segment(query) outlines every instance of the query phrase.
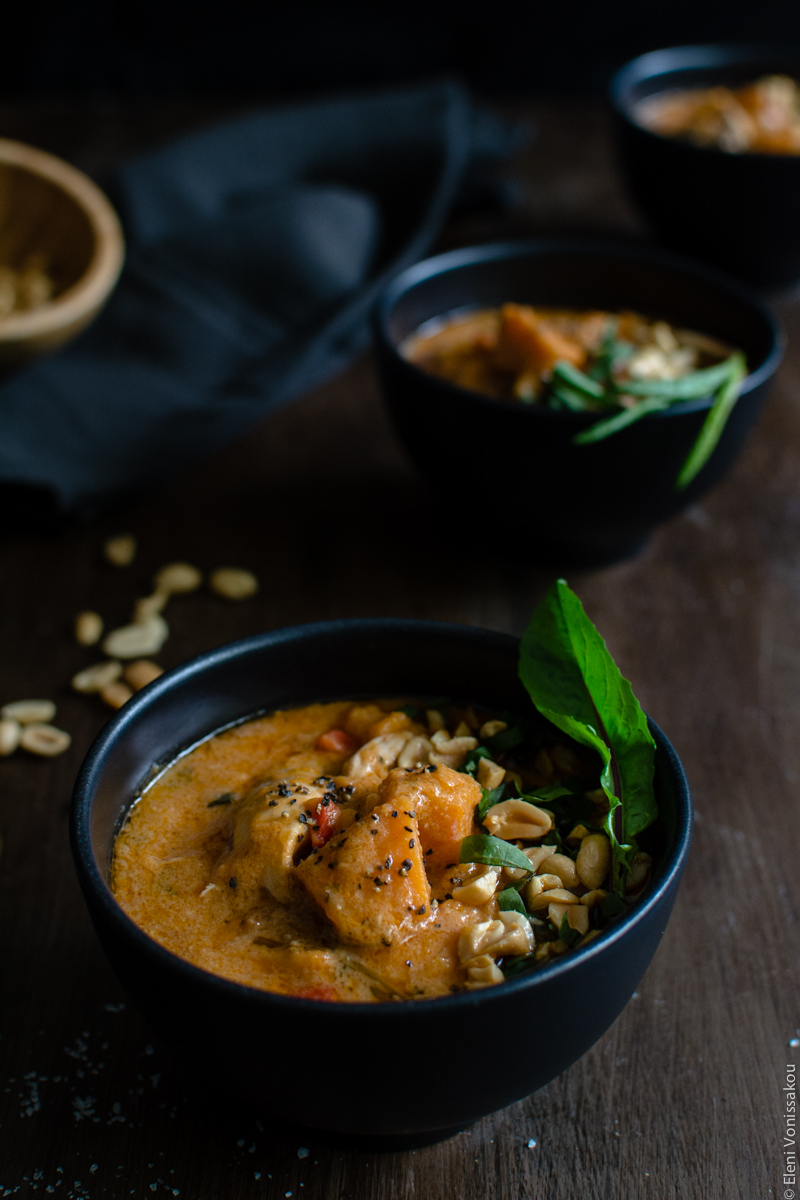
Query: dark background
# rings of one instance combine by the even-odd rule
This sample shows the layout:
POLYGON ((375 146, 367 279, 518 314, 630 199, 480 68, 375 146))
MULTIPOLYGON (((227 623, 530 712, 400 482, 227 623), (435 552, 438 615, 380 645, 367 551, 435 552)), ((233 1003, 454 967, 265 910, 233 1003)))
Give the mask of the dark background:
POLYGON ((3 61, 0 96, 53 90, 66 92, 237 93, 283 96, 414 79, 448 71, 462 75, 479 92, 500 95, 532 93, 597 93, 616 67, 640 52, 672 44, 729 40, 800 41, 800 4, 795 0, 655 0, 618 0, 605 3, 563 0, 517 0, 488 4, 415 0, 382 4, 379 0, 280 0, 121 0, 6 0, 3 10, 3 61))

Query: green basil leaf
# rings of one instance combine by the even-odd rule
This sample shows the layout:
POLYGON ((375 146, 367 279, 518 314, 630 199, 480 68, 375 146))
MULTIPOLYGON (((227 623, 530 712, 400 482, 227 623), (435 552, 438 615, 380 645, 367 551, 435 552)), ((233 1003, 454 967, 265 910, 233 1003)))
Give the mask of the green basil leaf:
POLYGON ((611 917, 617 915, 623 911, 625 907, 624 901, 617 893, 610 893, 604 897, 599 906, 601 914, 606 917, 611 917))
POLYGON ((524 853, 512 844, 490 835, 477 834, 466 837, 462 842, 460 853, 460 863, 477 863, 522 869, 530 873, 532 865, 524 853))
POLYGON ((483 758, 490 758, 491 756, 488 750, 483 746, 479 746, 468 752, 466 756, 463 764, 459 769, 462 773, 466 773, 474 776, 476 772, 479 760, 483 758))
POLYGON ((533 968, 537 965, 535 955, 527 955, 507 959, 500 964, 505 978, 509 978, 527 971, 533 968))
POLYGON ((582 936, 579 931, 574 929, 569 925, 567 915, 564 913, 559 930, 559 937, 569 946, 573 946, 582 936))
POLYGON ((520 744, 526 736, 526 730, 518 726, 509 726, 509 727, 486 739, 484 744, 492 756, 504 753, 520 744))
POLYGON ((501 784, 499 787, 491 790, 483 788, 481 799, 477 807, 477 820, 482 823, 488 811, 493 805, 502 801, 505 788, 505 784, 501 784))
POLYGON ((675 484, 676 490, 682 490, 692 481, 709 459, 721 437, 723 430, 740 394, 741 386, 746 376, 746 361, 740 353, 728 360, 732 365, 729 376, 719 388, 695 443, 682 467, 675 484))
POLYGON ((618 325, 617 318, 609 318, 599 352, 588 372, 591 378, 606 385, 611 396, 616 392, 616 382, 615 377, 616 371, 634 354, 634 347, 631 343, 617 340, 616 336, 618 325))
POLYGON ((553 365, 552 374, 554 378, 564 382, 570 388, 595 400, 605 400, 605 390, 601 384, 585 374, 571 363, 565 360, 559 360, 553 365))
POLYGON ((618 385, 621 391, 634 396, 645 397, 657 397, 672 402, 683 400, 704 398, 710 396, 736 372, 744 361, 742 354, 738 352, 719 364, 684 375, 674 379, 632 379, 618 385))
POLYGON ((558 406, 574 412, 582 413, 596 411, 596 402, 588 397, 583 393, 563 383, 556 381, 551 388, 549 399, 552 407, 554 401, 560 402, 558 406))
MULTIPOLYGON (((578 795, 577 790, 565 784, 558 783, 543 786, 535 789, 529 793, 520 793, 521 798, 531 803, 549 805, 563 797, 578 795)), ((585 791, 585 787, 581 786, 580 795, 585 791)))
POLYGON ((509 887, 498 894, 496 898, 500 911, 512 911, 517 912, 527 917, 528 913, 517 889, 513 887, 509 887))
POLYGON ((604 824, 612 845, 615 887, 622 887, 628 864, 622 849, 657 817, 653 780, 655 744, 649 732, 645 716, 627 680, 620 673, 596 628, 587 616, 579 600, 563 580, 557 580, 535 611, 522 639, 519 674, 537 709, 560 730, 598 753, 602 762, 601 786, 610 803, 604 824))
POLYGON ((629 426, 643 417, 653 413, 661 411, 668 406, 669 401, 658 398, 651 398, 642 400, 632 407, 623 409, 615 415, 598 421, 574 436, 572 440, 573 444, 581 445, 590 444, 604 439, 629 426))

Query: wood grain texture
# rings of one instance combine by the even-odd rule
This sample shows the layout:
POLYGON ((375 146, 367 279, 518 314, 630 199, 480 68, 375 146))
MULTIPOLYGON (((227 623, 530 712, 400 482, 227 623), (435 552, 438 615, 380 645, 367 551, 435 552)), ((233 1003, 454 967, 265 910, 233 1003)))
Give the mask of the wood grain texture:
MULTIPOLYGON (((65 824, 69 794, 80 759, 109 714, 97 700, 69 692, 68 678, 95 657, 70 638, 73 615, 88 606, 118 625, 161 564, 180 557, 207 569, 229 563, 254 569, 263 584, 258 597, 237 605, 205 593, 175 598, 167 612, 173 633, 159 659, 166 667, 236 637, 288 623, 335 616, 396 615, 445 619, 519 632, 554 573, 536 569, 536 545, 505 558, 471 544, 470 517, 476 503, 503 512, 502 483, 440 507, 410 472, 390 433, 369 358, 286 410, 216 460, 96 525, 52 539, 5 534, 0 549, 0 701, 41 694, 59 701, 58 723, 74 735, 70 753, 48 762, 18 755, 0 762, 0 1146, 0 1194, 111 1198, 179 1195, 186 1200, 277 1198, 380 1200, 651 1200, 749 1200, 783 1194, 780 1152, 784 1073, 798 1029, 798 788, 800 781, 800 303, 790 294, 777 304, 789 332, 789 353, 760 424, 732 474, 714 494, 657 534, 640 558, 600 572, 571 573, 570 579, 650 714, 662 725, 683 758, 698 808, 696 839, 673 918, 641 987, 613 1028, 583 1059, 545 1089, 439 1146, 383 1155, 353 1150, 292 1127, 263 1127, 229 1095, 198 1098, 125 1001, 94 939, 72 871, 65 824), (134 531, 142 549, 131 568, 115 570, 100 559, 105 535, 134 531)), ((637 234, 637 227, 616 185, 602 115, 581 106, 527 105, 516 109, 535 120, 541 136, 512 166, 525 200, 512 217, 462 217, 447 231, 446 243, 502 233, 594 228, 637 234)), ((43 105, 0 110, 4 132, 42 143, 99 172, 120 150, 212 117, 214 109, 162 111, 52 110, 43 105)), ((322 1065, 310 1039, 297 1055, 311 1087, 322 1065)), ((433 1088, 445 1063, 417 1063, 421 1087, 433 1088)), ((513 1054, 513 1038, 482 1032, 493 1052, 513 1054)), ((332 1056, 328 1074, 346 1070, 346 1061, 332 1056)), ((388 1086, 376 1056, 375 1087, 388 1086)))

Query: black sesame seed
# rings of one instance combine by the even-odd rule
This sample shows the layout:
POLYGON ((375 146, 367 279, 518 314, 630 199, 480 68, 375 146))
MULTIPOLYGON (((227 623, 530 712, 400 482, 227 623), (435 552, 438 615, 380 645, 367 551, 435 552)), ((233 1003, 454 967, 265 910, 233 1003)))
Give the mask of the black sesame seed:
POLYGON ((424 915, 426 911, 426 906, 423 904, 417 909, 418 915, 424 915))
POLYGON ((278 802, 278 801, 274 799, 269 801, 268 806, 271 807, 277 806, 278 802))
POLYGON ((308 823, 308 818, 306 812, 302 812, 298 814, 298 819, 301 823, 306 824, 308 823))
POLYGON ((433 849, 431 848, 425 852, 425 856, 428 856, 432 854, 433 853, 433 849))
POLYGON ((409 840, 409 848, 411 849, 415 848, 416 843, 414 838, 413 840, 413 838, 409 840))
POLYGON ((411 860, 407 859, 402 861, 402 866, 408 870, 412 868, 413 864, 411 860))
POLYGON ((393 810, 391 814, 392 818, 397 818, 398 816, 398 812, 397 810, 393 810))
POLYGON ((448 893, 446 893, 444 899, 447 900, 451 900, 453 899, 452 894, 448 893))
POLYGON ((404 830, 410 833, 414 831, 413 830, 411 827, 404 826, 404 830))
POLYGON ((236 889, 238 882, 234 876, 229 879, 229 888, 236 889))
POLYGON ((371 817, 372 820, 378 822, 379 818, 378 814, 372 812, 371 817))
POLYGON ((371 829, 370 832, 373 836, 376 836, 378 831, 376 830, 378 829, 371 829))

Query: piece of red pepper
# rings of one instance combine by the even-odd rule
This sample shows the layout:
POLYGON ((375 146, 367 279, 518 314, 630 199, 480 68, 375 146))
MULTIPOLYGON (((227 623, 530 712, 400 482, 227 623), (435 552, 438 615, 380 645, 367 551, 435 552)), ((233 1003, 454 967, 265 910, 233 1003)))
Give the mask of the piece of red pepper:
POLYGON ((312 845, 316 850, 325 845, 335 832, 340 816, 339 806, 332 800, 319 802, 312 811, 311 837, 312 845))

